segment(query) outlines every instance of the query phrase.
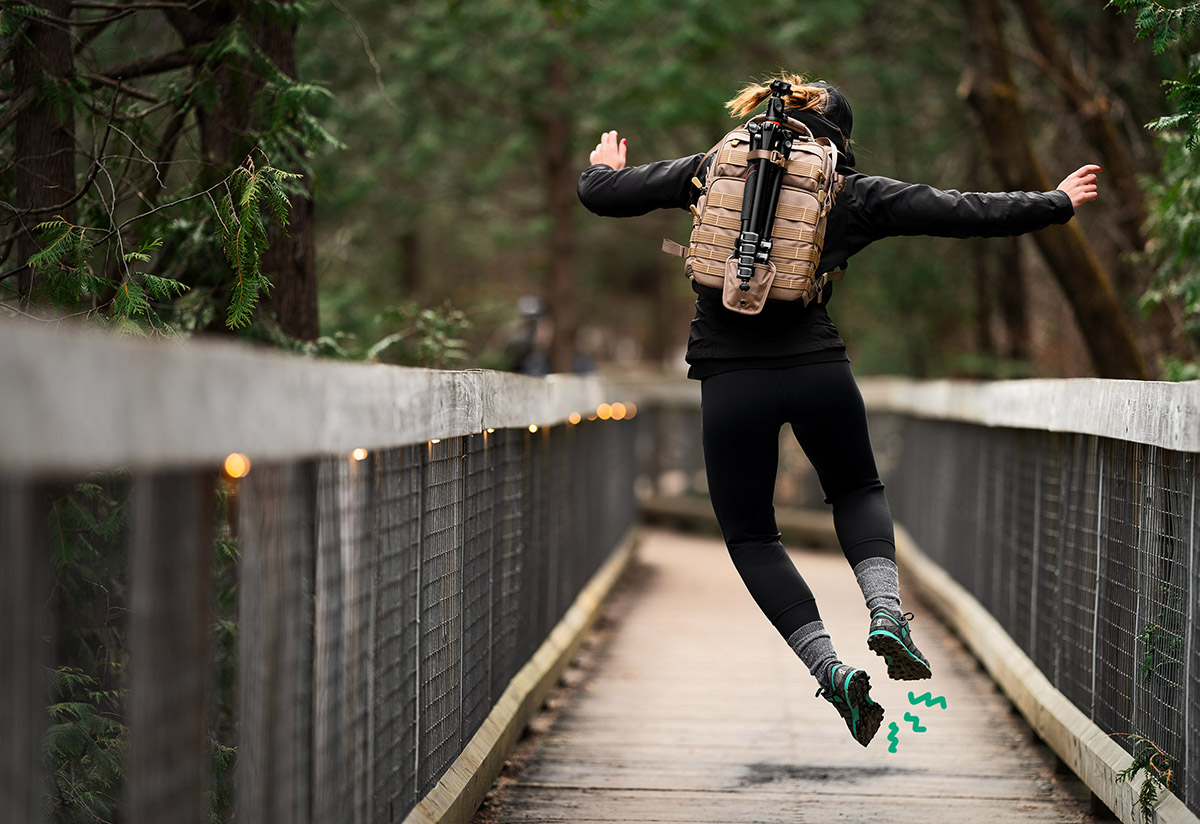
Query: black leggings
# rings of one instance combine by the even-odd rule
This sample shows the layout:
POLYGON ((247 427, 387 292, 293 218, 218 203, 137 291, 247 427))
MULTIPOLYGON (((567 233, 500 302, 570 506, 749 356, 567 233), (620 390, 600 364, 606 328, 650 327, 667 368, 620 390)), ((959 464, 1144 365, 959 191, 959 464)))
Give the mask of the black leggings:
POLYGON ((833 515, 838 541, 852 567, 870 556, 895 560, 894 535, 890 512, 871 448, 864 405, 848 362, 830 362, 776 369, 745 369, 717 374, 702 380, 702 434, 708 484, 715 512, 732 560, 754 600, 785 639, 801 627, 820 618, 812 592, 784 551, 774 516, 773 497, 778 461, 779 432, 784 423, 790 423, 794 434, 817 473, 833 515))

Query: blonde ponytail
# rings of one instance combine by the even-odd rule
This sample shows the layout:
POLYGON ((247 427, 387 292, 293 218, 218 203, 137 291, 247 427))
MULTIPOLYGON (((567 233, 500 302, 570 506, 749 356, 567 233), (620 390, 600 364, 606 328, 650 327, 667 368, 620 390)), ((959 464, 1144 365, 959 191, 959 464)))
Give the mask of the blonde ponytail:
MULTIPOLYGON (((782 72, 779 77, 792 85, 792 92, 785 97, 785 107, 789 109, 803 110, 810 109, 823 110, 828 97, 827 90, 822 87, 807 85, 804 76, 788 72, 782 72)), ((770 84, 774 78, 770 78, 763 84, 754 83, 744 86, 734 98, 726 102, 725 106, 731 113, 732 117, 743 119, 749 115, 771 96, 770 84)))

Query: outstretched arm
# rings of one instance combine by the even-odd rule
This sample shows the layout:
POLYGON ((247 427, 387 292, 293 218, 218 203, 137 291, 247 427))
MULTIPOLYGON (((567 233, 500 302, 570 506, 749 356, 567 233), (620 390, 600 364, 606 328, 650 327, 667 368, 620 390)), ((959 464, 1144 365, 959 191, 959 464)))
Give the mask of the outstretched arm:
POLYGON ((692 191, 691 180, 704 154, 626 167, 626 141, 614 130, 603 133, 590 158, 591 165, 581 174, 577 188, 580 201, 591 211, 601 216, 626 217, 641 215, 660 208, 688 208, 692 191))
POLYGON ((860 174, 847 175, 844 191, 836 203, 847 210, 847 244, 850 254, 881 238, 903 235, 921 235, 959 238, 1013 236, 1068 222, 1077 207, 1098 197, 1096 173, 1100 167, 1087 164, 1064 179, 1057 189, 1046 192, 961 192, 860 174))

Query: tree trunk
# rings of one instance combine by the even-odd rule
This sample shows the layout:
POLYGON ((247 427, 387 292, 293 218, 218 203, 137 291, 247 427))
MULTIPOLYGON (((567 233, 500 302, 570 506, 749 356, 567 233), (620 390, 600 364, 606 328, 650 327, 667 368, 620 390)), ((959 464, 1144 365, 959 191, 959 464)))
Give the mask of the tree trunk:
MULTIPOLYGON (((304 194, 291 197, 290 225, 285 233, 281 226, 271 224, 269 232, 269 248, 262 262, 262 269, 275 285, 270 294, 264 301, 264 307, 274 312, 283 331, 300 340, 314 340, 319 334, 315 240, 315 212, 310 178, 302 180, 304 194)), ((294 80, 298 75, 295 48, 296 24, 284 25, 273 19, 264 19, 256 25, 256 39, 265 54, 281 72, 294 80)))
MULTIPOLYGON (((260 265, 274 287, 262 301, 261 307, 274 312, 283 331, 296 338, 310 341, 318 336, 314 206, 310 195, 293 196, 288 232, 273 223, 269 229, 269 247, 260 265)), ((263 89, 265 79, 252 71, 249 60, 233 61, 216 68, 217 102, 211 111, 197 110, 202 159, 209 165, 208 173, 202 176, 202 185, 214 184, 244 162, 253 147, 250 137, 254 126, 254 99, 263 89)), ((201 11, 168 11, 169 19, 188 47, 214 40, 239 15, 250 30, 255 43, 286 76, 296 77, 295 27, 252 14, 253 3, 248 0, 232 0, 201 11)), ((309 181, 304 181, 305 193, 311 192, 309 181)))
POLYGON ((420 261, 420 244, 419 235, 415 226, 409 226, 402 230, 398 241, 399 251, 399 278, 403 293, 407 297, 412 297, 418 293, 422 284, 422 269, 420 261))
MULTIPOLYGON (((980 118, 989 160, 1004 185, 1011 190, 1046 191, 1053 187, 1034 151, 1012 78, 1002 32, 1003 17, 997 0, 960 0, 966 22, 968 63, 960 91, 980 118)), ((1132 330, 1107 275, 1075 222, 1060 226, 1053 226, 1034 234, 1036 243, 1069 300, 1099 376, 1112 378, 1143 379, 1150 377, 1144 360, 1136 346, 1132 330)))
MULTIPOLYGON (((60 114, 52 102, 39 95, 15 121, 15 150, 16 204, 33 212, 21 218, 22 228, 17 244, 19 262, 23 264, 41 249, 35 239, 33 226, 58 215, 73 223, 76 218, 75 206, 62 206, 76 194, 74 116, 71 102, 65 103, 60 114)), ((35 90, 43 73, 58 86, 67 82, 74 72, 71 36, 68 27, 30 15, 25 26, 26 42, 18 33, 14 47, 14 99, 26 90, 35 90)), ((18 289, 22 310, 27 308, 34 285, 33 271, 27 267, 18 275, 18 289)), ((43 0, 32 4, 59 18, 70 18, 71 0, 43 0)))
MULTIPOLYGON (((1145 266, 1122 258, 1126 253, 1144 251, 1146 239, 1143 229, 1146 213, 1143 191, 1137 180, 1139 172, 1132 147, 1109 98, 1097 88, 1067 50, 1054 23, 1040 0, 1015 0, 1019 10, 1046 72, 1059 89, 1070 113, 1077 121, 1085 138, 1098 153, 1104 186, 1115 191, 1103 198, 1103 205, 1117 227, 1117 259, 1110 261, 1118 294, 1135 324, 1141 319, 1135 305, 1150 285, 1145 266)), ((1143 344, 1164 353, 1174 353, 1186 358, 1194 354, 1185 337, 1176 334, 1177 323, 1167 303, 1160 303, 1152 310, 1143 344)))
POLYGON ((1040 0, 1016 0, 1016 4, 1046 73, 1059 89, 1070 113, 1078 122, 1085 137, 1100 155, 1099 165, 1103 166, 1105 178, 1116 191, 1116 206, 1111 209, 1124 240, 1125 251, 1141 251, 1145 245, 1145 237, 1142 231, 1145 209, 1143 193, 1137 182, 1137 172, 1130 148, 1120 135, 1110 100, 1098 90, 1082 71, 1061 40, 1057 29, 1040 0))
POLYGON ((548 249, 548 309, 553 328, 550 350, 551 368, 557 372, 571 372, 575 353, 578 316, 574 270, 573 208, 574 192, 570 151, 570 134, 571 120, 566 108, 568 93, 567 63, 560 53, 550 60, 547 85, 551 100, 544 122, 545 139, 543 156, 546 192, 546 204, 551 220, 551 231, 548 249))
MULTIPOLYGON (((217 89, 215 106, 210 107, 200 106, 195 109, 201 149, 201 157, 207 167, 206 173, 201 175, 200 185, 206 186, 221 180, 236 166, 242 163, 252 147, 247 138, 251 120, 251 101, 258 82, 245 60, 233 60, 211 68, 217 89)), ((216 40, 224 29, 240 16, 248 17, 252 3, 248 0, 218 0, 198 11, 167 10, 165 14, 182 39, 186 48, 198 52, 198 47, 216 40)))
POLYGON ((983 356, 994 357, 998 354, 992 329, 993 296, 996 290, 993 285, 994 278, 989 256, 981 241, 973 241, 971 252, 971 260, 974 271, 974 280, 976 348, 983 356))
POLYGON ((1031 354, 1027 293, 1027 278, 1021 262, 1019 238, 1005 238, 994 241, 997 248, 993 263, 998 266, 999 271, 992 281, 997 284, 996 299, 1004 330, 1004 344, 1000 354, 1007 359, 1017 361, 1027 361, 1031 354))

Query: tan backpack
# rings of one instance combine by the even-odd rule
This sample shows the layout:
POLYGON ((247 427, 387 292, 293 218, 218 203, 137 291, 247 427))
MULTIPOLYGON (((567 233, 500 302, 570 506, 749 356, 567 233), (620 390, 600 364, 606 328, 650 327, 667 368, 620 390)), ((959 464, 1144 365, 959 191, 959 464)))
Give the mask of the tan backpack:
POLYGON ((694 219, 688 248, 665 238, 662 251, 685 258, 685 275, 703 285, 723 289, 723 304, 732 311, 752 315, 759 313, 767 299, 819 301, 826 282, 841 280, 844 270, 815 275, 821 255, 828 213, 844 181, 836 172, 837 150, 827 138, 815 139, 806 125, 787 117, 783 124, 796 134, 792 136, 790 154, 786 159, 778 152, 749 152, 750 124, 763 122, 763 114, 727 134, 705 157, 700 167, 715 154, 704 185, 694 176, 691 182, 703 190, 692 210, 694 219), (784 169, 771 234, 769 257, 765 263, 756 263, 748 290, 740 287, 737 249, 742 227, 743 194, 750 163, 763 157, 784 169))

